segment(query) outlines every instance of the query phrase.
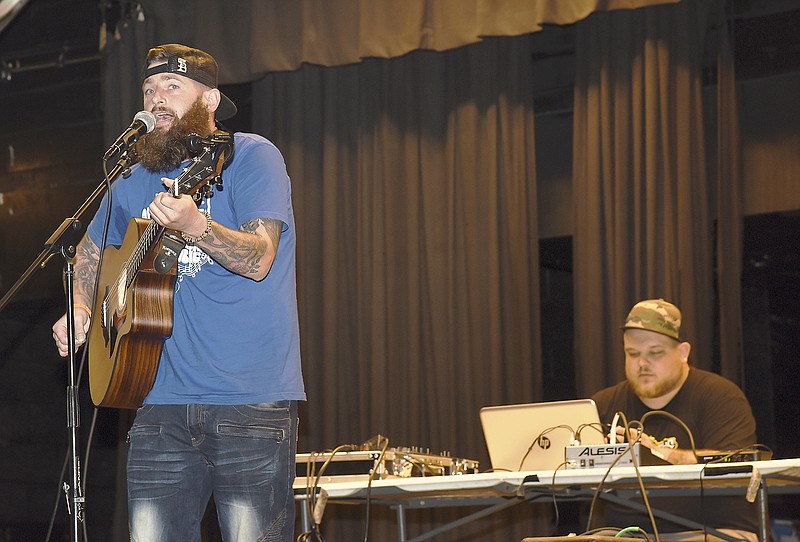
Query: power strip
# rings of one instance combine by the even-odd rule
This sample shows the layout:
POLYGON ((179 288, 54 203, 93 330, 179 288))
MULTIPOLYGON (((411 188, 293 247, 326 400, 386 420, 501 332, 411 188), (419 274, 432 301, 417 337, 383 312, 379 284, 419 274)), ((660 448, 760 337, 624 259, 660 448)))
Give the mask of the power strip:
POLYGON ((631 466, 640 464, 640 448, 641 444, 637 442, 631 448, 627 443, 617 444, 591 445, 572 445, 565 448, 566 469, 599 468, 608 468, 620 457, 614 466, 631 466))

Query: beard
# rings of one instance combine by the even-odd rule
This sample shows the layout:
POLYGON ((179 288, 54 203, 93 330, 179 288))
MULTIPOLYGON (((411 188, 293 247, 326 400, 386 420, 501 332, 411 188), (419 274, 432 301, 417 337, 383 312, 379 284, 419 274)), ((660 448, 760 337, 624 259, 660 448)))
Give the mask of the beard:
POLYGON ((182 117, 178 118, 175 111, 162 107, 154 109, 152 113, 167 112, 173 115, 174 120, 172 124, 167 130, 157 129, 141 137, 134 145, 134 149, 139 162, 149 171, 162 173, 174 170, 190 155, 186 145, 188 136, 193 133, 204 137, 210 135, 212 131, 209 126, 209 114, 199 97, 190 107, 182 117))
POLYGON ((641 398, 656 398, 661 397, 680 387, 682 383, 683 375, 682 370, 670 375, 660 380, 650 384, 643 384, 639 382, 636 375, 628 375, 627 379, 631 387, 636 395, 641 398))

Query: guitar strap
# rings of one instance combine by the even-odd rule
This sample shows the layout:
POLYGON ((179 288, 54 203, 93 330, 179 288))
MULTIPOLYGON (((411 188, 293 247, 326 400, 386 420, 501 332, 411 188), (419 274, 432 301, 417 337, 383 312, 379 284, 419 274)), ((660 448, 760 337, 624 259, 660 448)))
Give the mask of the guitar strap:
POLYGON ((180 253, 186 244, 181 235, 175 230, 167 229, 161 238, 159 250, 154 259, 153 264, 155 271, 161 274, 168 273, 176 263, 180 253))

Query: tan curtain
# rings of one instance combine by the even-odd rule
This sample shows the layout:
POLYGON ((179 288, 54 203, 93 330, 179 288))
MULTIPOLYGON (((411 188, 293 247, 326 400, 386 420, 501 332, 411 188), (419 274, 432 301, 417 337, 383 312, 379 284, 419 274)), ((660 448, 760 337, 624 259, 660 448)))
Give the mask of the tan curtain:
POLYGON ((179 42, 201 48, 213 54, 220 64, 220 83, 225 84, 249 82, 270 72, 292 70, 306 63, 328 66, 352 64, 367 58, 395 58, 419 49, 442 51, 474 43, 488 36, 515 36, 540 30, 543 24, 572 24, 594 12, 638 8, 644 6, 674 3, 678 0, 482 0, 294 0, 140 0, 125 7, 119 24, 102 37, 106 43, 104 108, 106 113, 106 139, 110 143, 129 122, 137 109, 141 63, 148 48, 159 43, 179 42))
POLYGON ((292 181, 298 236, 299 290, 304 369, 309 395, 300 446, 305 451, 328 449, 345 442, 360 443, 379 433, 389 437, 391 446, 419 446, 488 462, 477 413, 485 405, 536 400, 541 394, 539 343, 538 249, 531 84, 530 36, 506 40, 495 39, 446 53, 420 52, 392 61, 368 60, 358 65, 325 69, 308 65, 295 72, 270 75, 255 84, 254 124, 284 151, 292 181))
POLYGON ((742 149, 732 41, 725 10, 720 7, 717 11, 718 52, 717 57, 717 82, 716 181, 717 189, 716 264, 718 284, 719 318, 720 373, 743 386, 742 303, 741 286, 743 233, 742 170, 742 149))
POLYGON ((712 229, 706 168, 701 91, 701 71, 708 2, 698 1, 626 12, 598 13, 579 24, 577 36, 573 158, 575 210, 574 252, 576 369, 579 393, 587 395, 624 377, 619 327, 631 305, 643 297, 664 297, 678 304, 684 313, 683 335, 693 343, 692 360, 696 366, 710 368, 713 338, 712 229))
POLYGON ((335 2, 320 0, 300 0, 293 2, 254 2, 251 32, 253 57, 251 66, 254 73, 295 69, 305 62, 327 66, 347 64, 371 57, 386 58, 397 57, 419 48, 441 51, 480 41, 484 36, 514 36, 541 30, 543 24, 571 24, 596 11, 637 8, 646 5, 673 3, 679 0, 466 0, 412 0, 401 2, 377 2, 373 0, 339 0, 335 2), (272 32, 260 31, 263 21, 284 21, 272 32))

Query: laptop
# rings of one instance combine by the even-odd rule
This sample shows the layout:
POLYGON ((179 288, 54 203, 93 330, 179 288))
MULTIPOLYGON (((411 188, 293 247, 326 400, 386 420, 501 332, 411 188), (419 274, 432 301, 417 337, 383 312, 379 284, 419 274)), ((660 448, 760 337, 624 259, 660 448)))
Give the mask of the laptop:
POLYGON ((581 445, 603 444, 607 429, 602 429, 596 405, 591 398, 561 401, 482 407, 480 411, 480 419, 491 464, 493 471, 514 471, 555 470, 564 465, 566 446, 570 444, 574 436, 578 438, 581 445))

